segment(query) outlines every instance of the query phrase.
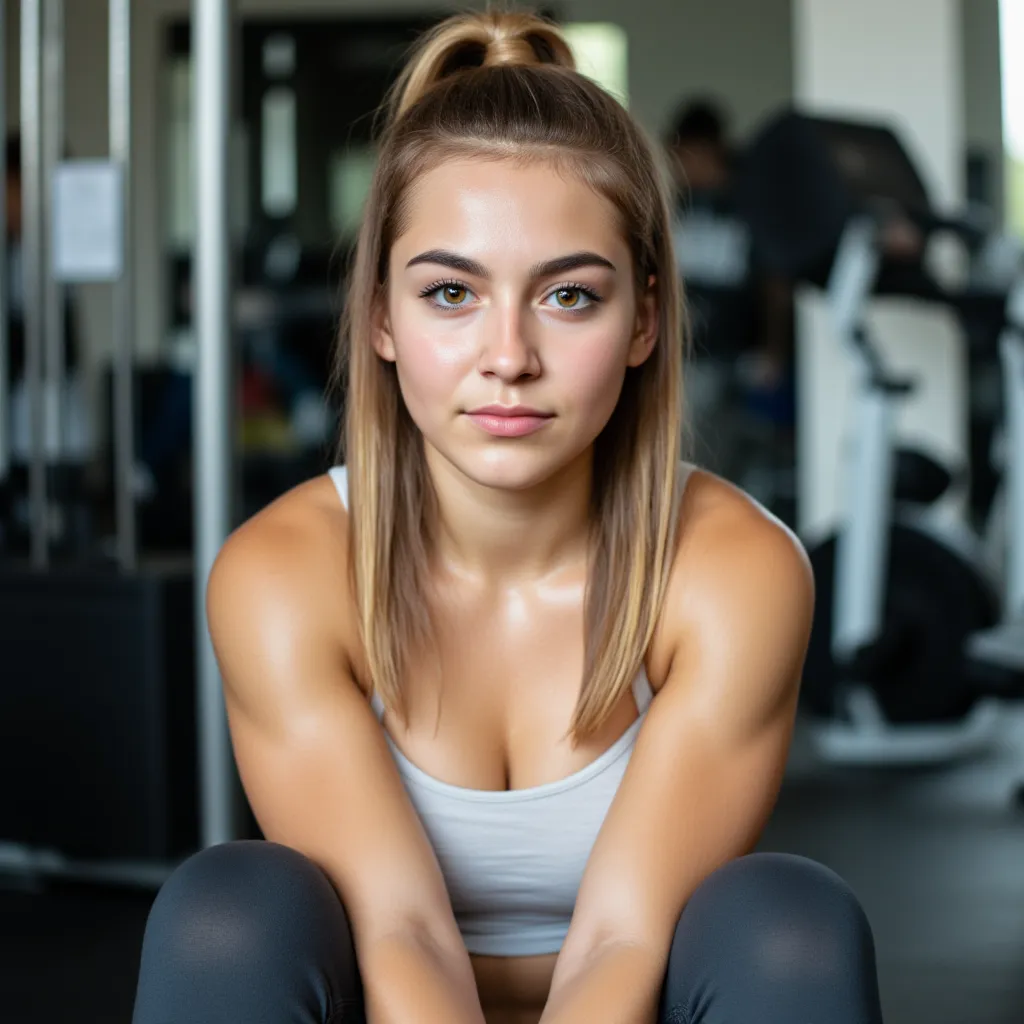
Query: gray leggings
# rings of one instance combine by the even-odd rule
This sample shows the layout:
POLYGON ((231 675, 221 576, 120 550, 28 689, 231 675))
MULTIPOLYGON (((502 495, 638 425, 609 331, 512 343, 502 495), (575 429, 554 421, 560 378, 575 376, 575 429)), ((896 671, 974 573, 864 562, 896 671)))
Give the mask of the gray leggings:
MULTIPOLYGON (((133 1024, 337 1024, 363 1021, 360 978, 345 910, 325 874, 307 858, 286 846, 262 841, 238 841, 210 848, 187 859, 164 884, 152 907, 145 934, 133 1024)), ((711 875, 695 892, 681 916, 673 939, 658 1020, 665 1024, 882 1024, 873 941, 866 915, 848 886, 828 868, 798 856, 764 853, 737 859, 711 875)))

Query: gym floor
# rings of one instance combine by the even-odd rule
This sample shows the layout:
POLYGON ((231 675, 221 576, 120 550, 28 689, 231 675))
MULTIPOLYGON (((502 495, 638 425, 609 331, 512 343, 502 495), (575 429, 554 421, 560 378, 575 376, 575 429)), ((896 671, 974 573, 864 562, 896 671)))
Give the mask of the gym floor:
MULTIPOLYGON (((805 763, 798 742, 791 773, 761 847, 800 853, 827 863, 845 877, 859 894, 875 930, 886 1024, 1022 1024, 1024 1020, 1024 810, 1008 800, 1012 780, 1024 778, 1020 755, 1005 754, 965 768, 915 776, 826 772, 805 763)), ((5 886, 0 878, 0 1020, 7 1024, 129 1024, 143 926, 152 894, 62 883, 35 893, 5 886)))

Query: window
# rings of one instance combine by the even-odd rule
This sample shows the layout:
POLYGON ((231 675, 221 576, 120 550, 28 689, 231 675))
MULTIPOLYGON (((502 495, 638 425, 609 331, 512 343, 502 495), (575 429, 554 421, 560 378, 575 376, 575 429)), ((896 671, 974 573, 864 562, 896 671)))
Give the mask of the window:
POLYGON ((569 23, 563 27, 564 34, 574 53, 580 71, 597 82, 620 101, 624 106, 628 106, 628 40, 625 30, 617 25, 609 23, 569 23))
POLYGON ((332 154, 328 173, 329 205, 331 226, 335 235, 348 239, 357 234, 362 218, 363 208, 368 194, 376 163, 376 150, 371 146, 352 145, 348 149, 332 154))
POLYGON ((1002 79, 1006 192, 1006 213, 1007 229, 1024 234, 1024 63, 1019 58, 1024 49, 1024 0, 1000 0, 1001 70, 1002 79))

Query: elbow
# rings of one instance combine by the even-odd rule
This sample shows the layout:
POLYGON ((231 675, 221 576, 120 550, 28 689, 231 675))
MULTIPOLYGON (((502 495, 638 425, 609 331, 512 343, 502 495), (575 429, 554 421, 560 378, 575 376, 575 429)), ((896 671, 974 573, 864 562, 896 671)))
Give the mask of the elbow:
POLYGON ((431 964, 439 973, 459 984, 473 978, 469 957, 453 917, 449 915, 447 921, 444 914, 428 916, 419 912, 410 913, 406 912, 389 921, 379 921, 375 927, 355 930, 355 938, 361 961, 365 959, 368 965, 377 961, 386 963, 395 952, 400 956, 414 955, 417 960, 431 964))
POLYGON ((595 920, 575 922, 566 939, 558 959, 559 972, 565 979, 583 972, 610 954, 618 951, 632 949, 649 949, 656 945, 648 934, 634 922, 614 921, 606 919, 595 920))

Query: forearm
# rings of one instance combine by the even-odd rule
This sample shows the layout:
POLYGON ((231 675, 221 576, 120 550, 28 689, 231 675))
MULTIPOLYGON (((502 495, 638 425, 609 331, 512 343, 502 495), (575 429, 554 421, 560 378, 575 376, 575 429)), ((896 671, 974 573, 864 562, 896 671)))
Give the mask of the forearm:
POLYGON ((610 944, 584 958, 576 968, 556 979, 540 1024, 592 1024, 595 1020, 605 1024, 654 1024, 664 971, 663 961, 651 949, 636 945, 610 944))
POLYGON ((359 955, 368 1024, 484 1024, 484 1019, 469 958, 465 951, 445 950, 429 940, 410 932, 378 939, 359 955))

